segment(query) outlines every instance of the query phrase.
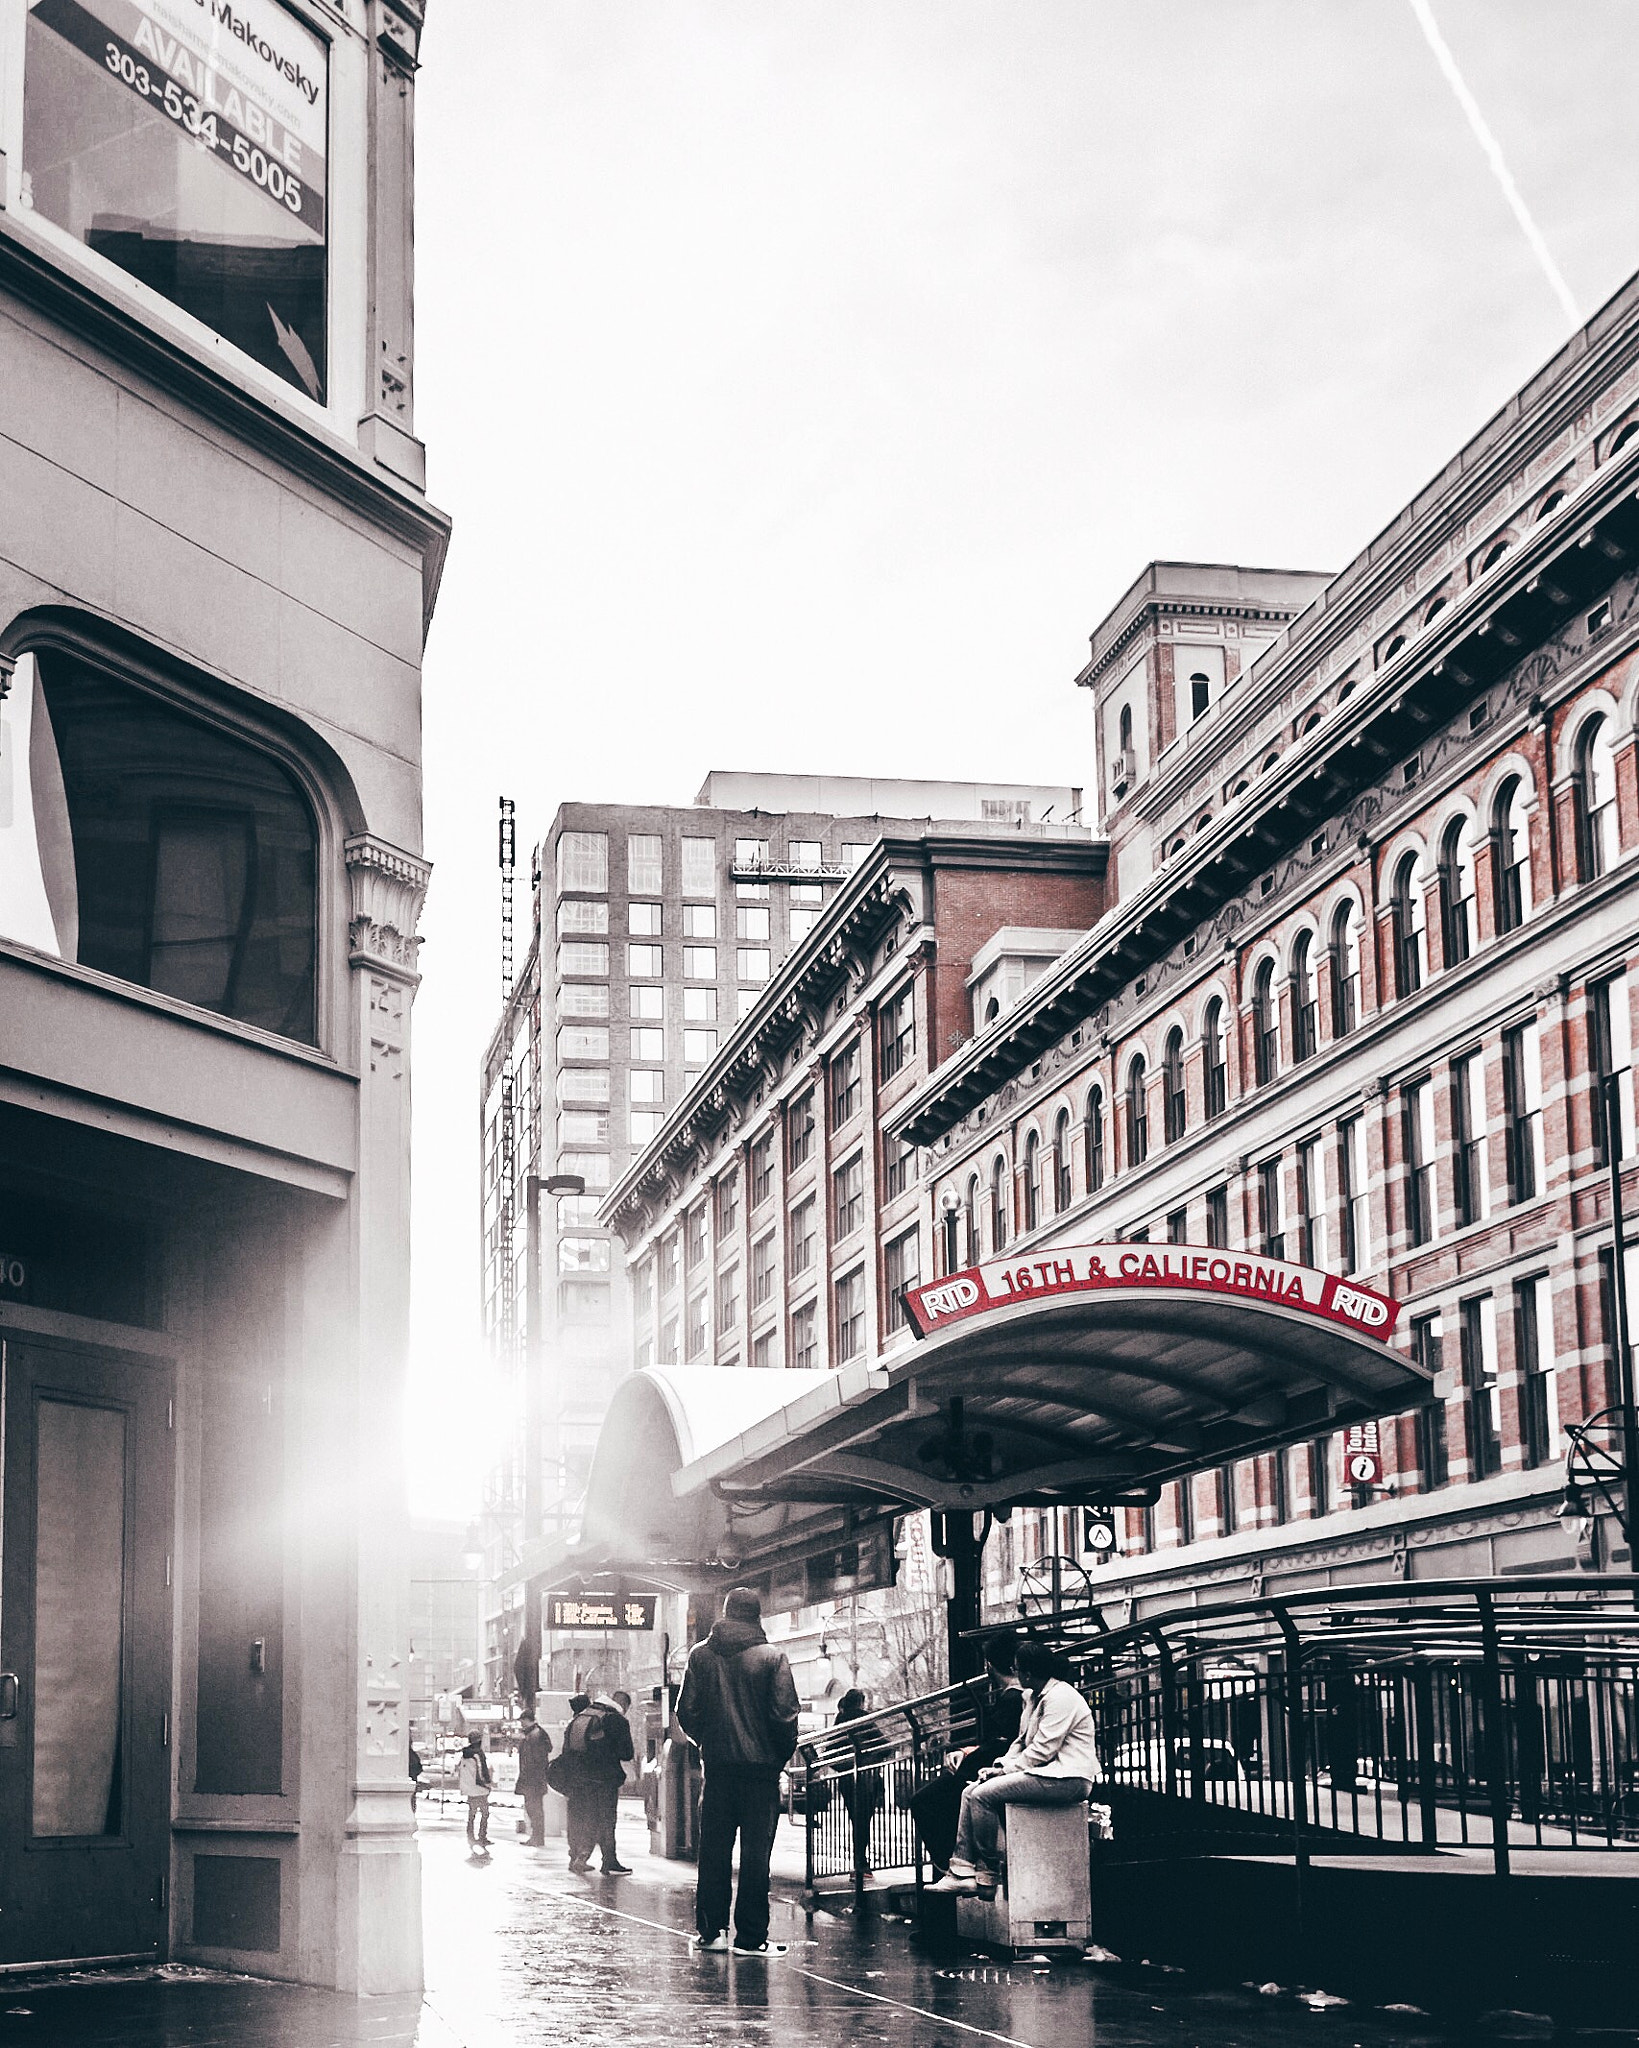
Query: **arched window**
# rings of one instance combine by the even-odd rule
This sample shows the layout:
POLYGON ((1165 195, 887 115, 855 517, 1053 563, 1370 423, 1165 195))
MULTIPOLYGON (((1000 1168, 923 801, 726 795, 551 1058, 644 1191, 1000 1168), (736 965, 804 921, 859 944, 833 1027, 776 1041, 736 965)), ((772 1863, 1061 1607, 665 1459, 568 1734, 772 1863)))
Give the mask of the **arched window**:
POLYGON ((1423 623, 1425 627, 1433 621, 1447 606, 1448 600, 1444 595, 1439 595, 1431 602, 1424 613, 1423 623))
POLYGON ((1613 440, 1608 451, 1607 458, 1613 457, 1620 451, 1629 445, 1639 433, 1639 419, 1633 419, 1624 424, 1613 440))
POLYGON ((1142 1164, 1147 1157, 1148 1129, 1146 1074, 1145 1062, 1141 1056, 1136 1056, 1128 1071, 1126 1099, 1127 1117, 1128 1163, 1133 1166, 1142 1164))
POLYGON ((1000 1014, 1000 1006, 999 999, 992 994, 986 1001, 983 1017, 983 1024, 987 1027, 998 1019, 1000 1014))
POLYGON ((1407 644, 1404 633, 1394 635, 1384 650, 1384 660, 1386 661, 1395 657, 1407 644))
POLYGON ((1576 754, 1576 801, 1582 879, 1589 882, 1608 872, 1619 856, 1619 844, 1615 765, 1609 718, 1602 716, 1585 723, 1578 738, 1576 754))
POLYGON ((1189 679, 1191 691, 1191 721, 1199 719, 1210 706, 1210 679, 1205 673, 1198 671, 1191 674, 1189 679))
POLYGON ((1120 710, 1118 722, 1118 750, 1124 753, 1131 753, 1133 744, 1133 723, 1132 706, 1124 705, 1120 710))
POLYGON ((1073 1198, 1070 1128, 1070 1116, 1068 1110, 1061 1110, 1055 1122, 1053 1151, 1055 1210, 1060 1213, 1069 1207, 1073 1198))
POLYGON ((1522 924, 1531 906, 1529 823, 1523 778, 1513 775, 1499 789, 1492 816, 1495 849, 1496 923, 1498 933, 1510 933, 1522 924))
POLYGON ((1306 931, 1299 934, 1293 946, 1290 967, 1293 1019, 1293 1055, 1296 1062, 1312 1057, 1319 1045, 1318 992, 1313 954, 1312 934, 1306 931))
POLYGON ((1562 489, 1557 489, 1549 494, 1538 510, 1536 517, 1539 522, 1553 514, 1566 502, 1567 492, 1562 489))
POLYGON ((1005 1159, 999 1154, 993 1163, 991 1178, 991 1227, 993 1251, 998 1252, 1004 1249, 1008 1241, 1009 1230, 1008 1173, 1005 1159))
POLYGON ((1205 1114, 1210 1119, 1222 1113, 1227 1105, 1227 1066, 1224 1024, 1224 1007, 1221 999, 1214 997, 1206 1006, 1202 1027, 1204 1102, 1205 1114))
POLYGON ((970 1176, 967 1186, 964 1207, 966 1251, 966 1263, 970 1266, 978 1264, 983 1256, 979 1211, 980 1185, 978 1176, 970 1176))
POLYGON ((52 650, 20 658, 6 705, 0 754, 13 760, 11 802, 0 816, 0 932, 45 953, 293 1040, 316 1043, 317 829, 310 805, 292 773, 253 743, 176 708, 76 654, 52 650))
POLYGON ((1426 908, 1419 870, 1419 855, 1409 852, 1402 857, 1395 870, 1391 897, 1395 966, 1396 995, 1403 999, 1417 992, 1427 979, 1427 951, 1426 908))
POLYGON ((1259 773, 1264 773, 1277 765, 1280 757, 1278 752, 1271 752, 1265 757, 1260 766, 1259 773))
POLYGON ((1088 1192, 1096 1191, 1104 1185, 1106 1149, 1104 1104, 1101 1091, 1095 1087, 1089 1091, 1084 1112, 1084 1140, 1086 1179, 1088 1192))
POLYGON ((1267 958, 1260 966, 1255 977, 1252 1001, 1255 1075, 1259 1085, 1267 1084, 1277 1076, 1279 1065, 1279 1044, 1278 1013, 1273 984, 1274 966, 1267 958))
POLYGON ((1195 823, 1194 829, 1197 835, 1206 830, 1212 822, 1212 816, 1210 812, 1205 812, 1198 817, 1195 823))
POLYGON ((1480 574, 1485 573, 1498 564, 1509 551, 1512 541, 1505 535, 1497 541, 1487 552, 1480 565, 1480 574))
POLYGON ((1330 959, 1332 983, 1332 1027, 1334 1039, 1344 1037, 1357 1026, 1361 1013, 1361 969, 1360 948, 1361 922, 1355 902, 1349 900, 1339 905, 1332 918, 1330 937, 1330 959))
POLYGON ((1042 1214, 1040 1175, 1041 1171, 1040 1144, 1039 1134, 1032 1129, 1027 1138, 1025 1152, 1025 1227, 1028 1233, 1039 1226, 1042 1214))
POLYGON ((1460 816, 1450 822, 1441 840, 1438 879, 1444 964, 1449 968, 1460 964, 1470 958, 1476 946, 1474 842, 1469 819, 1460 816))
POLYGON ((1184 1134, 1187 1122, 1187 1106, 1184 1065, 1184 1044, 1182 1028, 1174 1027, 1165 1040, 1163 1067, 1163 1113, 1165 1142, 1172 1143, 1184 1134))

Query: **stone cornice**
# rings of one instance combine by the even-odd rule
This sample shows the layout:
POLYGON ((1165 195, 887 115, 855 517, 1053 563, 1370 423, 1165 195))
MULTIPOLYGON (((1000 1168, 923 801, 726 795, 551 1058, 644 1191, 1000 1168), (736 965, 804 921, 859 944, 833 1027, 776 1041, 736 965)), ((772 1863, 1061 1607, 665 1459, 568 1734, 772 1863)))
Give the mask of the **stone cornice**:
POLYGON ((368 834, 346 840, 343 851, 350 885, 349 964, 383 972, 412 986, 420 980, 415 968, 420 941, 417 930, 431 872, 430 864, 368 834))

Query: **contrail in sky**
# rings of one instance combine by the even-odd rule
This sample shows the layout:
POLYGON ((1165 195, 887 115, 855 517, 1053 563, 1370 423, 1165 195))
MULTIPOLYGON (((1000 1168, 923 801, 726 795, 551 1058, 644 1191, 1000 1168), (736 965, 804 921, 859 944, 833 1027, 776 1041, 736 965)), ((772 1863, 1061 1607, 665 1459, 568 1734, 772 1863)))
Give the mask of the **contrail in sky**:
POLYGON ((1574 326, 1583 322, 1576 302, 1520 192, 1480 108, 1467 85, 1433 15, 1430 0, 1408 0, 1434 56, 1479 143, 1503 193, 1564 312, 1574 326))

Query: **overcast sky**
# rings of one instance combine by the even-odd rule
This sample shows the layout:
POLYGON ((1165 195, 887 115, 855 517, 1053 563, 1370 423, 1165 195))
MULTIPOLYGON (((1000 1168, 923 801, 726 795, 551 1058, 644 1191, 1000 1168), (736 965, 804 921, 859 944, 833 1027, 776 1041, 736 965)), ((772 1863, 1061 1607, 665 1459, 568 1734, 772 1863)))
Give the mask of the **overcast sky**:
MULTIPOLYGON (((489 1451, 477 1323, 477 1064, 498 1007, 497 795, 515 797, 523 849, 566 799, 687 802, 711 766, 1092 783, 1089 701, 1072 687, 1092 626, 1151 557, 1309 568, 1341 567, 1566 336, 1566 320, 1405 0, 1127 0, 433 0, 418 96, 418 427, 455 536, 425 663, 426 848, 435 865, 415 1019, 415 1414, 412 1503, 423 1512, 468 1513, 489 1451)), ((1442 30, 1585 318, 1639 265, 1638 12, 1630 0, 1432 0, 1442 30)))

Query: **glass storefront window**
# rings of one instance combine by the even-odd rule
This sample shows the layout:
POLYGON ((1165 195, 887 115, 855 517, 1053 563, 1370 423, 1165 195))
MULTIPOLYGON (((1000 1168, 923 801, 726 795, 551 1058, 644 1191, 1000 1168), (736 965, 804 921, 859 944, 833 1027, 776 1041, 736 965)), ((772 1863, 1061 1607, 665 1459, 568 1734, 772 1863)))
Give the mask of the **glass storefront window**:
POLYGON ((316 1042, 317 831, 308 804, 289 772, 262 751, 66 654, 23 656, 0 710, 0 936, 286 1037, 316 1042))
POLYGON ((266 368, 322 405, 326 395, 328 45, 276 0, 30 0, 25 38, 22 203, 205 324, 266 368))

